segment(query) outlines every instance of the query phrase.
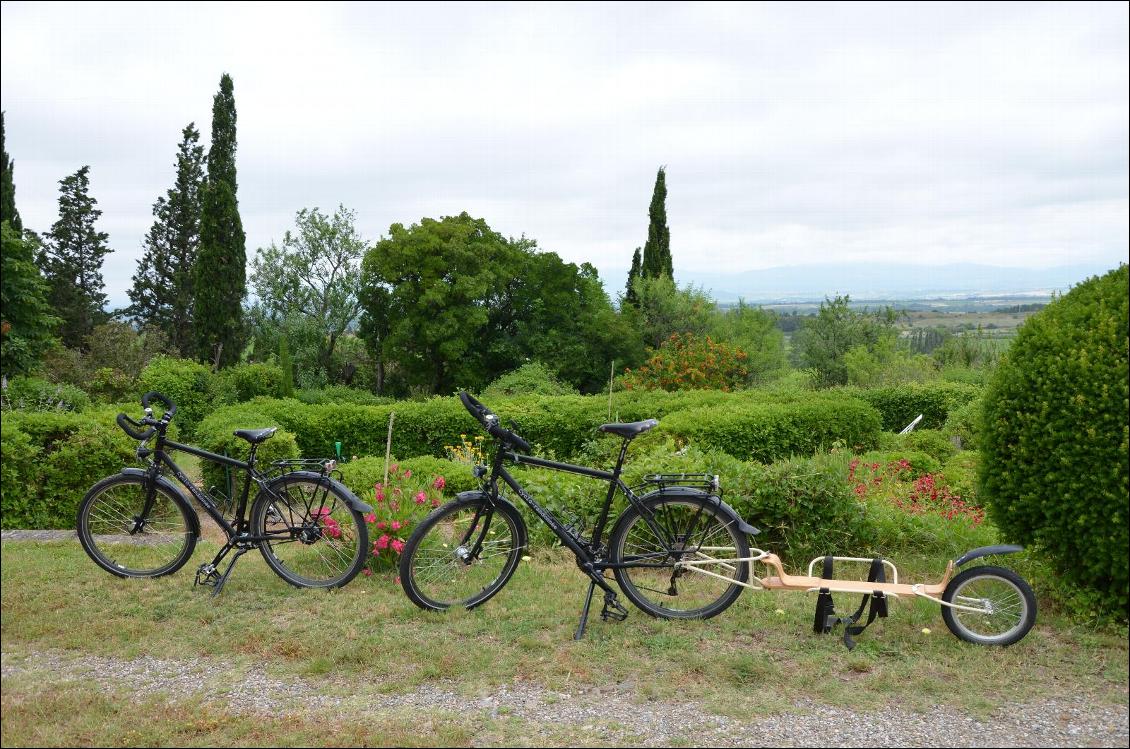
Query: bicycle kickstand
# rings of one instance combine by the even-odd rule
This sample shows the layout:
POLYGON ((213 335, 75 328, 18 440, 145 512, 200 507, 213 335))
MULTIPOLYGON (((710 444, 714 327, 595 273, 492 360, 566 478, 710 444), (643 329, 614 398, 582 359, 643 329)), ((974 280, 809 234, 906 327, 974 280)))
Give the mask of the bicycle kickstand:
POLYGON ((240 556, 248 551, 248 548, 238 548, 225 571, 215 582, 211 596, 216 597, 221 591, 231 574, 234 567, 240 556))
POLYGON ((578 627, 573 638, 576 642, 583 638, 589 614, 591 603, 596 585, 595 581, 590 583, 583 607, 578 627))

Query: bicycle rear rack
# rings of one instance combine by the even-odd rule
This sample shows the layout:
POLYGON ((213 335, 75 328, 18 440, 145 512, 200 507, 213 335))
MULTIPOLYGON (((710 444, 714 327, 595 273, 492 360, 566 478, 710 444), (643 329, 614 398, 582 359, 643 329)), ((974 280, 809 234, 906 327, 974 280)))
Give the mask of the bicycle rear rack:
POLYGON ((660 491, 681 487, 698 489, 706 493, 721 497, 723 492, 718 475, 690 473, 666 473, 644 475, 641 484, 631 487, 633 491, 646 489, 651 486, 659 487, 660 491))

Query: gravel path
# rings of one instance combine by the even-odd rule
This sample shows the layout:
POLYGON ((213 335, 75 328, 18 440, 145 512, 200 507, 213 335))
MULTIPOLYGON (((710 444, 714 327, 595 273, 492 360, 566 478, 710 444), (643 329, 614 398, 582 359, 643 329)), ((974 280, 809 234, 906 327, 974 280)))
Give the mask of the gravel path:
MULTIPOLYGON (((1061 695, 1036 702, 1011 705, 982 720, 945 706, 921 714, 893 708, 878 712, 856 712, 813 703, 798 703, 794 713, 742 720, 707 713, 694 699, 680 702, 637 702, 630 691, 612 687, 561 693, 523 682, 502 686, 492 694, 475 698, 460 694, 451 683, 426 683, 405 694, 379 696, 381 711, 447 711, 465 721, 474 712, 483 718, 517 719, 527 723, 531 741, 536 744, 549 724, 572 732, 572 743, 653 746, 918 746, 941 747, 1010 746, 1127 746, 1130 741, 1127 712, 1124 708, 1096 705, 1074 695, 1061 695)), ((218 660, 205 658, 183 661, 144 657, 127 660, 43 650, 24 657, 4 653, 0 659, 0 671, 5 679, 21 673, 52 683, 90 679, 118 694, 138 697, 161 693, 171 700, 192 697, 218 701, 231 712, 280 715, 293 711, 330 711, 346 716, 363 711, 372 716, 373 704, 342 696, 354 694, 347 683, 273 677, 258 669, 235 671, 218 660)), ((751 692, 751 705, 756 709, 756 695, 751 692)))

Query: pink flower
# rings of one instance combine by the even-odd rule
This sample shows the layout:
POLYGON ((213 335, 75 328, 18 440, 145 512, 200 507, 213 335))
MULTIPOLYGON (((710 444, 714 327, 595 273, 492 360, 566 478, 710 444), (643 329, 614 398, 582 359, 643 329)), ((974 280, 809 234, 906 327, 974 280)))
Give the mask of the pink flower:
POLYGON ((411 470, 405 470, 403 476, 406 479, 410 478, 412 474, 411 470))
POLYGON ((398 464, 393 463, 390 467, 390 472, 395 475, 398 471, 399 469, 398 464))
POLYGON ((376 517, 375 513, 370 513, 365 516, 366 522, 371 523, 376 523, 376 517))
POLYGON ((325 507, 316 509, 311 512, 311 516, 316 519, 320 517, 327 516, 331 515, 331 510, 325 507))
POLYGON ((418 504, 423 504, 427 501, 427 496, 425 491, 422 490, 415 495, 415 502, 418 504))
POLYGON ((401 582, 400 578, 401 577, 397 576, 395 578, 395 584, 398 584, 398 586, 401 582))
POLYGON ((388 548, 391 539, 387 534, 383 534, 378 540, 374 542, 374 548, 379 550, 383 550, 388 548))
POLYGON ((376 525, 377 529, 381 530, 385 530, 387 526, 387 525, 385 521, 380 521, 376 523, 376 525))
POLYGON ((362 570, 366 577, 372 576, 373 573, 371 569, 365 568, 362 570))
POLYGON ((377 503, 381 502, 386 498, 382 489, 379 484, 375 489, 375 496, 377 503))
POLYGON ((400 522, 394 519, 391 523, 391 530, 396 531, 400 530, 401 526, 400 522))
POLYGON ((433 488, 439 490, 443 490, 446 484, 445 480, 443 476, 437 476, 433 482, 433 488))
POLYGON ((438 507, 440 503, 438 499, 432 499, 431 504, 432 507, 434 508, 438 507))
POLYGON ((339 538, 342 536, 342 532, 337 521, 329 517, 324 518, 326 533, 333 538, 339 538))
POLYGON ((398 538, 391 541, 391 545, 394 551, 398 554, 402 553, 404 546, 404 542, 398 538))

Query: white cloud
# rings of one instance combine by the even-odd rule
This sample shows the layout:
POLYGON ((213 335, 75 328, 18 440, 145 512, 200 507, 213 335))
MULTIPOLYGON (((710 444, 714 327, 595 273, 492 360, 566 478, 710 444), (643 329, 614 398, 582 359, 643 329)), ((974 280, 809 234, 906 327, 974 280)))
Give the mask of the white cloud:
POLYGON ((1111 265, 1127 260, 1130 55, 1125 7, 1117 4, 971 5, 544 5, 3 4, 1 94, 21 213, 28 225, 44 231, 55 220, 57 181, 86 163, 114 248, 104 273, 112 299, 123 299, 155 198, 169 188, 179 130, 191 120, 208 136, 212 98, 222 71, 233 74, 239 119, 239 194, 250 254, 284 232, 302 206, 353 206, 365 235, 375 239, 391 224, 468 210, 507 235, 527 234, 572 262, 591 261, 607 273, 623 270, 646 235, 646 213, 656 166, 669 165, 668 209, 676 266, 742 270, 787 263, 901 259, 919 262, 983 262, 1034 267, 1081 262, 1111 265))

